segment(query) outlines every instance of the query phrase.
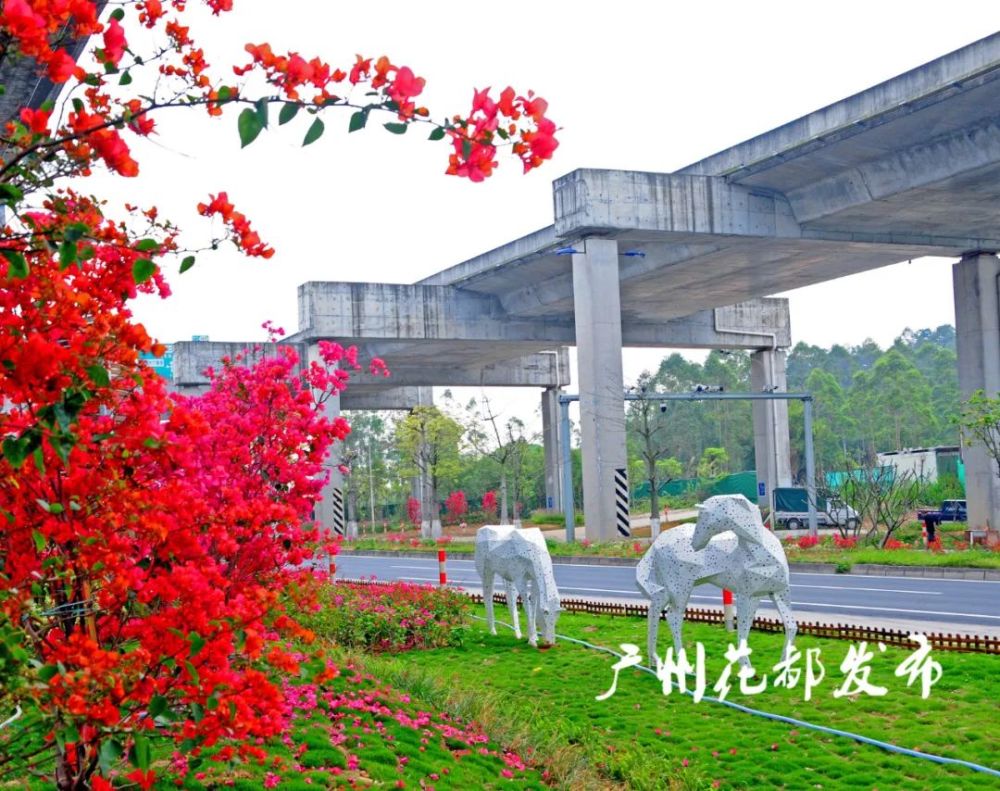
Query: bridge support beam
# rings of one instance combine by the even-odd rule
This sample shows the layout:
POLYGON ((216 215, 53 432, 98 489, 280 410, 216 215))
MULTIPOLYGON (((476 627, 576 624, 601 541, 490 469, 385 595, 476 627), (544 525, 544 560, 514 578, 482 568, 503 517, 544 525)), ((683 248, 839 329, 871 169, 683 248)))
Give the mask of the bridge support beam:
MULTIPOLYGON (((976 253, 964 256, 953 269, 959 385, 962 399, 967 399, 975 391, 981 389, 991 398, 1000 394, 1000 262, 994 254, 976 253)), ((967 444, 963 442, 962 455, 965 466, 966 497, 968 506, 969 528, 1000 528, 1000 480, 995 463, 982 444, 967 444)))
POLYGON ((617 241, 593 238, 575 244, 584 250, 572 255, 575 321, 579 375, 581 437, 585 520, 587 537, 591 540, 604 541, 630 537, 625 420, 623 398, 622 339, 617 241))
POLYGON ((550 510, 560 509, 562 502, 561 494, 560 449, 560 442, 570 440, 559 436, 560 406, 558 400, 563 391, 558 388, 549 388, 543 391, 541 401, 542 427, 545 469, 545 486, 546 508, 550 510))
MULTIPOLYGON (((752 401, 752 411, 756 472, 758 484, 758 502, 760 506, 770 508, 775 487, 789 486, 792 480, 788 412, 788 402, 782 400, 752 401), (761 483, 765 486, 761 495, 761 483)), ((782 392, 787 391, 786 365, 786 352, 780 349, 765 349, 751 353, 751 390, 755 392, 772 391, 782 392)))

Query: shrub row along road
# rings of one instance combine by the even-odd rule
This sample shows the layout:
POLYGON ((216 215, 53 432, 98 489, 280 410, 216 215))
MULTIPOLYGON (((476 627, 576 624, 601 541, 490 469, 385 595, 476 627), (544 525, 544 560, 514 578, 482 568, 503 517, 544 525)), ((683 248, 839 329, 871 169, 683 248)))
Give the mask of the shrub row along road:
MULTIPOLYGON (((792 603, 799 613, 824 614, 832 621, 847 616, 880 626, 895 627, 901 622, 926 622, 930 631, 945 631, 949 624, 965 631, 995 632, 1000 630, 1000 582, 909 577, 883 577, 802 572, 791 572, 792 603)), ((635 587, 635 567, 554 564, 554 572, 561 595, 569 597, 644 601, 635 587)), ((376 577, 380 579, 438 583, 437 558, 379 557, 343 553, 336 558, 338 578, 376 577)), ((481 590, 481 584, 472 559, 449 557, 447 561, 448 584, 472 590, 481 590)), ((720 592, 714 586, 704 585, 694 589, 689 606, 721 606, 720 592)), ((759 614, 769 614, 763 603, 759 614)))

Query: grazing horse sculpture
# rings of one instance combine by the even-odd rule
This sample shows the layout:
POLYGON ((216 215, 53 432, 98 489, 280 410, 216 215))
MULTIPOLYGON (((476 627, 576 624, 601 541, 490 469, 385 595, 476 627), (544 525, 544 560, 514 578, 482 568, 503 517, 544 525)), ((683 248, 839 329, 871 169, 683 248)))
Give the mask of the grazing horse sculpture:
POLYGON ((482 581, 488 625, 492 634, 496 634, 493 605, 494 577, 499 575, 505 582, 507 600, 517 639, 521 639, 521 633, 516 598, 520 592, 527 617, 529 645, 536 646, 536 625, 540 622, 543 643, 552 644, 555 640, 555 625, 560 609, 560 600, 553 573, 551 559, 541 531, 537 528, 517 529, 508 525, 482 527, 476 532, 475 559, 476 569, 482 581))
MULTIPOLYGON (((789 571, 784 551, 779 540, 763 526, 759 509, 740 494, 710 497, 701 506, 697 524, 680 525, 660 534, 637 565, 636 585, 650 600, 647 636, 648 661, 655 662, 658 624, 664 606, 670 605, 666 617, 672 633, 675 653, 681 651, 681 627, 689 597, 694 586, 707 582, 732 591, 736 599, 739 641, 745 643, 760 599, 768 595, 780 614, 786 633, 783 658, 787 658, 797 630, 789 599, 789 571)), ((740 664, 749 668, 749 659, 742 658, 740 664)))

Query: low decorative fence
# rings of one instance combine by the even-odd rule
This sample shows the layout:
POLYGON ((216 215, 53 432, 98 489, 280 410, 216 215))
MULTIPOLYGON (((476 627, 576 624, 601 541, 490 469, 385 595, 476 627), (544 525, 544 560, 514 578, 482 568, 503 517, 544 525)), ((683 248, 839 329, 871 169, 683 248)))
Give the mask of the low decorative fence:
MULTIPOLYGON (((910 630, 903 630, 863 625, 822 623, 809 621, 797 623, 798 633, 831 639, 876 642, 908 649, 917 649, 917 644, 909 639, 910 630)), ((976 635, 931 633, 924 632, 934 650, 982 653, 1000 655, 1000 637, 976 635)), ((601 615, 648 618, 648 606, 637 603, 602 601, 574 598, 562 598, 561 605, 565 611, 601 615)), ((723 624, 723 609, 703 608, 687 608, 685 615, 685 620, 702 623, 723 624)), ((783 632, 783 623, 778 619, 756 617, 752 628, 767 632, 783 632)), ((376 580, 342 580, 347 582, 377 585, 385 585, 390 583, 376 580)), ((464 591, 475 603, 484 603, 483 594, 464 591)), ((506 605, 506 594, 497 592, 493 598, 495 603, 506 605)), ((661 612, 661 620, 665 619, 661 612)))

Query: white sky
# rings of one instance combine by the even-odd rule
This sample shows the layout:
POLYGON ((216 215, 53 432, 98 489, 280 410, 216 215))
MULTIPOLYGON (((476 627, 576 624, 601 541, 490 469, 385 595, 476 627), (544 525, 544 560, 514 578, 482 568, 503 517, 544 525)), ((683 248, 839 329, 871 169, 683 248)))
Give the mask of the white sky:
MULTIPOLYGON (((141 302, 137 314, 166 343, 203 333, 215 340, 258 340, 266 318, 295 331, 297 285, 311 279, 410 282, 552 223, 551 180, 578 167, 671 171, 993 33, 998 27, 1000 6, 987 2, 699 2, 543 2, 505 7, 480 3, 425 2, 333 3, 321 0, 236 0, 237 11, 209 22, 198 36, 211 62, 237 57, 245 42, 263 42, 348 65, 356 52, 388 56, 428 79, 423 99, 436 117, 467 110, 474 86, 532 88, 550 101, 550 115, 563 129, 554 161, 524 177, 514 157, 502 156, 497 176, 479 185, 444 175, 447 145, 427 142, 421 130, 396 138, 372 123, 373 128, 347 136, 347 113, 327 113, 327 135, 306 150, 299 147, 308 122, 304 117, 264 133, 250 148, 240 152, 234 116, 213 122, 195 111, 160 117, 160 141, 134 144, 143 171, 138 181, 117 184, 119 196, 154 204, 184 227, 210 232, 193 207, 209 193, 224 189, 278 252, 269 262, 247 260, 228 250, 202 256, 193 271, 171 280, 175 295, 163 303, 141 302)), ((954 322, 949 261, 926 259, 787 293, 791 300, 793 339, 826 346, 872 338, 884 346, 906 328, 954 322)), ((658 361, 664 352, 627 351, 626 380, 658 361)), ((537 407, 537 390, 507 401, 524 418, 537 407)))

